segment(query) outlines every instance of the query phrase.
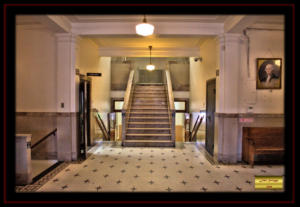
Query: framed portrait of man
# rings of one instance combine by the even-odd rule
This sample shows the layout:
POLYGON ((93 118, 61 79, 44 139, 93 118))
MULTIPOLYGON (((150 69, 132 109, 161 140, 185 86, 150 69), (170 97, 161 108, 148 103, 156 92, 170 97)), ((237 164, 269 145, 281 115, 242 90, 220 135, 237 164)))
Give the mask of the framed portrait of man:
POLYGON ((282 62, 282 58, 257 58, 257 75, 256 88, 259 89, 281 89, 281 78, 282 62))

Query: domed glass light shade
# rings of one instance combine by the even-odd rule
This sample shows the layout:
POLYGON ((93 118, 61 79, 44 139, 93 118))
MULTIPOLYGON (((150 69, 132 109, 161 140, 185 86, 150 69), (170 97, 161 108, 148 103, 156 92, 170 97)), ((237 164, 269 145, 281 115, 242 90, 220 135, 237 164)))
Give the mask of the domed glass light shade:
POLYGON ((146 68, 147 70, 152 71, 155 69, 155 65, 147 65, 146 68))
POLYGON ((154 66, 151 62, 151 52, 152 46, 149 46, 150 54, 150 65, 149 63, 146 67, 147 70, 152 71, 155 69, 155 64, 154 66))
POLYGON ((144 15, 143 23, 141 23, 137 25, 136 26, 136 33, 139 35, 144 36, 148 36, 153 34, 154 30, 154 26, 151 24, 147 23, 146 17, 144 15))

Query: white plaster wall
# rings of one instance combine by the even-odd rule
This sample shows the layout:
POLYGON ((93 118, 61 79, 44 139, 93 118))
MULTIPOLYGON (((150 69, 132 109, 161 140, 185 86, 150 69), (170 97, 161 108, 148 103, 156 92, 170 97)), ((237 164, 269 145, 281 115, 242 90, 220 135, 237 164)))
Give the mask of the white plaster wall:
POLYGON ((241 59, 240 88, 240 106, 239 113, 247 113, 248 106, 253 106, 253 113, 284 113, 284 77, 285 73, 284 62, 284 31, 249 30, 247 33, 250 38, 250 43, 249 74, 247 67, 246 48, 247 44, 245 40, 241 43, 241 59), (282 58, 282 76, 281 89, 271 90, 268 89, 264 90, 256 90, 256 58, 282 58))
POLYGON ((190 58, 190 112, 198 112, 206 109, 206 81, 216 77, 217 61, 216 40, 214 39, 207 39, 200 47, 200 53, 202 58, 202 62, 199 61, 195 62, 193 57, 190 58))
POLYGON ((87 72, 98 73, 102 73, 102 76, 98 77, 91 76, 92 80, 91 105, 91 108, 95 108, 102 112, 110 112, 110 90, 111 62, 111 57, 99 57, 98 46, 92 41, 90 39, 82 38, 80 42, 80 48, 79 65, 80 73, 86 75, 87 72))
POLYGON ((16 112, 56 112, 56 87, 57 83, 56 78, 56 47, 55 36, 51 31, 44 29, 29 29, 23 26, 16 26, 16 112))

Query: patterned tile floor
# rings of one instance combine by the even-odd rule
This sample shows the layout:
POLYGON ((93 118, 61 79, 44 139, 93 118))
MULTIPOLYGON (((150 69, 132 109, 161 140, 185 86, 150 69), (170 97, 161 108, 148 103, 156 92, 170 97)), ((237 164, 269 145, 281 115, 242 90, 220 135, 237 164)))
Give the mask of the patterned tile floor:
POLYGON ((185 143, 182 147, 170 148, 126 148, 108 143, 103 143, 102 145, 93 147, 93 153, 83 162, 79 164, 70 164, 37 190, 39 192, 212 192, 244 192, 255 191, 254 186, 254 175, 284 175, 284 167, 281 165, 257 165, 251 168, 247 165, 213 165, 206 159, 203 153, 193 143, 185 143))

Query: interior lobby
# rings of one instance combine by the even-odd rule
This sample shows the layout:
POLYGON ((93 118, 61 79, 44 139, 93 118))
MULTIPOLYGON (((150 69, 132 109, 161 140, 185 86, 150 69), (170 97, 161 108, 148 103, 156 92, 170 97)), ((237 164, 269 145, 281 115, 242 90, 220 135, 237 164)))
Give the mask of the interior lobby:
POLYGON ((261 189, 256 186, 256 178, 260 176, 285 176, 284 156, 285 102, 285 15, 161 15, 157 14, 135 15, 16 15, 16 34, 16 111, 15 115, 16 127, 16 192, 180 192, 283 192, 284 188, 261 189), (141 35, 137 33, 137 24, 151 24, 154 28, 153 34, 141 35))

